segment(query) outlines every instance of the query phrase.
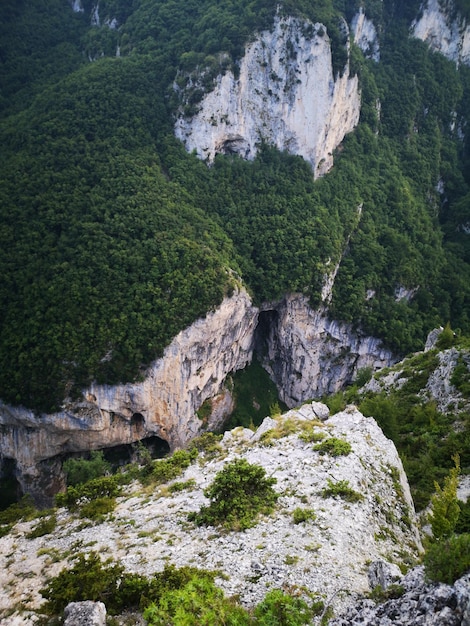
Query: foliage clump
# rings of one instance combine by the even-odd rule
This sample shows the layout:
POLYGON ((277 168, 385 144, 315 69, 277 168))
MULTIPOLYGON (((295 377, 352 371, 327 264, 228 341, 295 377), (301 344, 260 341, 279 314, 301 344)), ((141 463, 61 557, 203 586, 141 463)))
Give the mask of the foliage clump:
POLYGON ((63 464, 63 470, 66 476, 66 481, 68 486, 74 486, 85 483, 93 479, 105 476, 110 470, 110 465, 104 458, 103 451, 91 451, 89 459, 81 458, 68 458, 63 464))
POLYGON ((465 532, 461 534, 456 534, 460 513, 460 506, 457 498, 458 478, 460 470, 460 459, 457 454, 453 457, 454 466, 446 477, 442 487, 435 482, 435 492, 431 500, 431 513, 430 517, 432 536, 428 541, 428 545, 424 558, 426 576, 431 580, 451 584, 470 569, 470 534, 465 532))
POLYGON ((313 447, 314 450, 320 452, 320 454, 328 454, 332 456, 347 456, 351 452, 352 448, 351 444, 345 440, 339 438, 333 437, 329 437, 313 447))
POLYGON ((470 570, 470 533, 458 535, 452 535, 430 545, 425 554, 424 561, 426 575, 430 580, 445 583, 450 585, 463 575, 470 570))
POLYGON ((197 513, 190 514, 189 519, 200 525, 222 526, 230 530, 243 530, 255 526, 259 514, 268 514, 272 512, 279 495, 274 491, 273 485, 278 481, 274 478, 266 477, 266 472, 261 466, 249 463, 245 459, 241 458, 228 463, 215 477, 213 483, 203 492, 211 501, 209 505, 204 507, 197 513))
POLYGON ((95 520, 99 520, 108 513, 114 510, 116 502, 115 499, 121 492, 120 476, 114 475, 93 479, 83 484, 67 487, 65 493, 56 494, 56 502, 57 506, 63 506, 68 508, 72 511, 78 511, 81 517, 85 517, 95 520))
POLYGON ((189 452, 195 450, 199 453, 202 452, 205 459, 210 460, 220 456, 223 452, 220 442, 223 436, 210 432, 206 432, 191 441, 188 447, 189 452))
POLYGON ((297 596, 292 596, 276 589, 269 592, 261 603, 252 611, 243 608, 236 600, 224 597, 223 592, 213 583, 217 573, 186 566, 178 569, 173 565, 165 565, 164 569, 150 577, 125 572, 123 566, 109 561, 102 562, 97 552, 77 555, 74 565, 62 571, 48 582, 41 592, 46 601, 42 609, 46 615, 60 615, 69 602, 87 600, 104 601, 110 614, 118 614, 126 610, 141 610, 149 626, 199 626, 203 624, 210 626, 302 626, 311 623, 312 618, 323 610, 323 601, 308 602, 297 596))
POLYGON ((346 501, 352 503, 360 502, 364 500, 364 496, 350 487, 349 480, 342 480, 335 482, 330 479, 327 479, 327 487, 323 488, 322 493, 323 498, 333 497, 337 496, 346 501))
POLYGON ((50 515, 42 518, 37 523, 26 536, 28 539, 32 539, 44 536, 52 533, 55 529, 57 525, 57 518, 55 514, 50 515))
POLYGON ((149 626, 162 626, 169 624, 176 626, 199 626, 203 624, 218 626, 249 626, 251 622, 248 612, 233 601, 224 597, 223 592, 215 586, 212 577, 196 573, 182 586, 168 591, 161 595, 158 602, 153 602, 144 610, 144 617, 149 626))
POLYGON ((182 474, 198 456, 198 449, 193 447, 191 450, 178 450, 166 458, 155 461, 151 467, 150 471, 147 470, 144 474, 145 478, 145 482, 156 484, 161 484, 166 483, 176 478, 182 474))
POLYGON ((431 499, 431 512, 430 521, 434 540, 438 541, 441 539, 450 537, 454 532, 460 513, 460 508, 457 497, 458 479, 460 471, 460 464, 458 456, 454 456, 455 467, 451 469, 447 477, 445 478, 443 488, 436 481, 435 486, 435 492, 431 499))
POLYGON ((254 615, 255 619, 254 626, 303 626, 312 623, 313 618, 321 614, 324 608, 324 604, 321 600, 314 601, 310 604, 300 597, 292 596, 285 593, 280 590, 274 589, 268 593, 263 601, 255 608, 254 615))
POLYGON ((307 508, 303 508, 297 507, 293 512, 293 518, 294 524, 298 524, 303 523, 309 521, 315 521, 316 517, 316 512, 312 509, 307 508))

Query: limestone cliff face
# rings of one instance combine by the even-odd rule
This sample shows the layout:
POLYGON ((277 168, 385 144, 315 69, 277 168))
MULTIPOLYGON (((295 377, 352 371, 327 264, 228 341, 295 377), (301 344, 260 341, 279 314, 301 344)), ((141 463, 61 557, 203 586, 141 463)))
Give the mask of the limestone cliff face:
POLYGON ((305 405, 274 420, 267 418, 256 432, 240 429, 226 433, 218 455, 206 456, 202 452, 177 480, 194 482, 192 488, 149 497, 140 487, 128 487, 125 497, 119 498, 113 514, 91 526, 62 508, 58 512, 59 523, 53 534, 31 539, 26 538, 37 520, 16 525, 14 531, 0 539, 0 621, 4 626, 33 625, 44 601, 39 592, 49 578, 70 565, 66 560, 77 553, 94 551, 111 557, 128 571, 150 577, 167 565, 220 570, 215 582, 227 597, 239 597, 244 605, 253 607, 263 599, 269 589, 306 590, 322 599, 338 613, 355 602, 358 593, 368 593, 377 583, 369 583, 368 569, 371 563, 387 561, 397 583, 401 577, 399 566, 420 554, 421 544, 408 484, 394 444, 386 438, 373 418, 365 418, 353 405, 321 423, 317 418, 318 411, 329 416, 328 408, 315 403, 305 405), (209 502, 203 492, 227 464, 237 458, 262 466, 267 476, 277 479, 274 488, 280 495, 273 515, 261 517, 255 526, 242 532, 227 532, 225 528, 197 526, 187 521, 188 513, 198 511, 209 502), (336 456, 322 453, 303 437, 306 433, 342 439, 351 446, 351 454, 336 456), (327 498, 324 489, 345 480, 359 496, 358 502, 348 502, 337 496, 327 498), (293 513, 298 508, 315 510, 316 520, 294 524, 293 513), (277 435, 269 440, 269 432, 273 428, 277 435))
POLYGON ((230 70, 217 78, 215 88, 202 99, 198 113, 189 119, 180 113, 175 125, 175 135, 183 141, 188 151, 196 150, 198 156, 211 163, 217 153, 237 153, 248 159, 254 158, 259 144, 264 141, 290 153, 302 156, 312 165, 315 177, 329 171, 333 163, 333 151, 343 139, 358 123, 360 111, 360 96, 357 76, 351 78, 348 63, 341 77, 333 74, 330 40, 324 26, 289 18, 277 18, 272 31, 264 31, 247 48, 241 63, 238 79, 230 70))
POLYGON ((33 495, 39 504, 47 504, 61 486, 61 459, 64 455, 132 443, 154 435, 168 442, 172 449, 183 446, 204 430, 219 428, 233 409, 233 397, 224 385, 227 375, 250 364, 255 349, 277 386, 281 397, 290 407, 304 400, 338 390, 353 377, 359 368, 370 365, 375 368, 392 363, 393 356, 381 347, 377 339, 357 335, 349 326, 328 319, 326 305, 314 311, 304 295, 290 295, 261 313, 252 303, 247 293, 242 290, 225 299, 219 308, 178 334, 166 349, 162 358, 153 363, 141 382, 112 386, 94 384, 84 392, 82 401, 66 403, 60 413, 38 415, 22 408, 0 404, 0 458, 15 459, 18 479, 24 491, 33 495), (204 411, 197 412, 205 402, 204 411))
POLYGON ((244 290, 224 300, 219 308, 177 335, 165 351, 164 356, 151 365, 143 382, 116 386, 94 385, 85 392, 83 401, 66 405, 60 413, 38 416, 31 411, 0 404, 0 457, 16 459, 18 478, 24 490, 31 493, 40 501, 53 494, 42 493, 41 478, 44 473, 48 475, 52 493, 58 488, 51 476, 58 478, 57 468, 41 465, 47 460, 63 454, 128 444, 152 435, 158 436, 167 441, 172 448, 184 445, 202 429, 214 426, 214 419, 223 419, 231 410, 231 400, 221 388, 228 373, 244 367, 252 360, 253 340, 258 312, 244 290), (213 398, 212 422, 205 423, 196 416, 197 410, 207 398, 213 398))
POLYGON ((266 313, 272 317, 269 339, 265 344, 263 362, 280 390, 281 399, 289 406, 294 406, 308 399, 336 392, 347 382, 354 378, 360 368, 371 366, 373 369, 388 366, 396 360, 391 352, 383 348, 379 339, 355 333, 350 325, 332 320, 328 317, 326 307, 312 309, 304 295, 287 296, 277 308, 276 314, 266 313))
POLYGON ((373 22, 365 16, 362 6, 358 13, 356 14, 351 23, 351 29, 355 44, 358 45, 366 57, 378 62, 380 59, 380 49, 377 30, 373 22))
POLYGON ((428 43, 432 49, 441 53, 454 62, 470 65, 470 26, 460 15, 455 12, 453 2, 449 0, 443 3, 438 0, 426 0, 423 4, 421 15, 412 23, 412 35, 428 43))

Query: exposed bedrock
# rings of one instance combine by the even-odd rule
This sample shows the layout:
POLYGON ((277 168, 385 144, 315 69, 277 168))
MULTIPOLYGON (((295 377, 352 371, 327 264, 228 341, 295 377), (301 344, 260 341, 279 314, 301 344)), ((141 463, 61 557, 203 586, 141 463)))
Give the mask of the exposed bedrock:
POLYGON ((350 326, 329 320, 326 307, 314 311, 304 295, 290 295, 260 312, 252 303, 246 291, 241 290, 223 301, 220 307, 178 334, 166 349, 163 356, 152 364, 141 382, 118 385, 93 385, 84 391, 82 401, 65 403, 60 413, 39 415, 20 407, 0 404, 0 458, 16 461, 16 475, 23 492, 31 493, 38 503, 46 503, 62 485, 60 461, 65 455, 128 444, 153 436, 167 441, 171 449, 182 447, 204 430, 221 428, 233 409, 233 401, 230 391, 224 384, 229 374, 243 368, 251 362, 255 349, 278 387, 282 399, 291 407, 301 402, 336 390, 352 379, 359 368, 369 366, 376 368, 390 364, 394 355, 382 348, 379 340, 357 334, 350 326))
POLYGON ((300 295, 288 295, 274 308, 265 310, 260 313, 259 330, 257 337, 257 348, 262 362, 276 384, 282 399, 290 408, 308 399, 336 392, 354 379, 358 371, 366 366, 375 369, 388 366, 396 360, 392 353, 384 348, 379 339, 357 333, 351 325, 333 320, 328 317, 328 310, 324 305, 315 310, 309 306, 307 297, 300 295))
MULTIPOLYGON (((231 70, 217 77, 212 91, 205 93, 196 113, 186 116, 185 111, 195 89, 201 88, 198 77, 193 75, 185 89, 176 88, 183 103, 175 127, 175 135, 183 141, 188 151, 196 150, 199 157, 211 162, 218 153, 235 153, 247 159, 253 159, 260 144, 265 142, 290 153, 302 156, 311 164, 315 178, 324 174, 333 166, 333 151, 358 123, 360 112, 360 95, 358 77, 350 75, 349 60, 340 74, 333 71, 331 43, 325 26, 288 17, 276 19, 272 30, 261 32, 255 40, 247 46, 236 77, 231 70)), ((368 36, 362 23, 355 29, 365 41, 368 36)), ((343 27, 346 46, 349 39, 348 26, 344 21, 343 27)))

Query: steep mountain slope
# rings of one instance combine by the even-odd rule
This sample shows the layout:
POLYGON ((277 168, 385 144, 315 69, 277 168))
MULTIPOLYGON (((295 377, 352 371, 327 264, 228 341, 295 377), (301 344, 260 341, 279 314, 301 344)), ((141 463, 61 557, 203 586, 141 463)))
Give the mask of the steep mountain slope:
MULTIPOLYGON (((367 365, 390 360, 421 346, 429 329, 447 321, 469 333, 470 258, 468 244, 469 200, 468 135, 470 71, 463 63, 458 67, 409 34, 419 21, 419 2, 286 1, 277 8, 265 0, 228 2, 167 0, 50 2, 46 11, 40 1, 2 2, 0 161, 0 312, 0 397, 5 403, 0 414, 19 450, 25 448, 11 415, 22 414, 22 426, 41 437, 41 423, 53 422, 57 413, 76 423, 89 411, 93 385, 141 384, 178 333, 217 308, 243 284, 262 313, 265 337, 275 328, 284 302, 302 302, 304 318, 319 320, 329 350, 328 371, 341 373, 341 381, 327 380, 328 390, 356 376, 360 356, 367 365), (309 153, 302 149, 302 111, 306 125, 323 120, 309 138, 309 153), (214 160, 210 168, 176 138, 175 126, 184 127, 187 147, 214 160), (219 98, 225 88, 240 105, 223 113, 219 98), (283 42, 284 58, 267 54, 273 37, 283 42), (193 144, 188 138, 193 124, 205 131, 193 144), (338 329, 346 329, 347 343, 337 340, 338 329), (248 146, 253 160, 238 157, 248 146), (362 346, 374 346, 375 353, 365 356, 362 346), (321 64, 309 59, 318 47, 321 64), (255 49, 259 51, 255 65, 249 63, 255 49), (283 128, 271 124, 274 117, 284 124, 283 128)), ((178 424, 178 409, 188 389, 180 389, 162 411, 155 404, 141 413, 122 387, 111 392, 125 399, 122 443, 137 437, 133 414, 146 435, 178 424)), ((291 379, 304 370, 302 363, 280 363, 296 351, 279 351, 264 361, 290 404, 316 393, 306 378, 295 385, 291 379)), ((223 383, 217 375, 213 382, 203 380, 188 402, 192 414, 223 383)), ((103 422, 114 417, 114 408, 97 403, 93 409, 103 422)), ((289 336, 299 345, 316 331, 293 329, 289 336)), ((440 5, 453 24, 454 4, 440 5)), ((246 348, 264 354, 265 341, 246 348)), ((244 358, 231 364, 234 369, 247 363, 244 358)), ((67 450, 58 445, 55 456, 67 450)))

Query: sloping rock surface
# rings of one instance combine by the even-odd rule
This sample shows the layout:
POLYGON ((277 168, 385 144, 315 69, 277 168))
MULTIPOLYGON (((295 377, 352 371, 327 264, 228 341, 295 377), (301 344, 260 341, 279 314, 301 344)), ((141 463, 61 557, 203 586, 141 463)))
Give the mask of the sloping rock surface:
POLYGON ((225 575, 215 581, 228 596, 237 595, 246 606, 257 604, 271 588, 299 589, 303 587, 318 595, 338 610, 344 610, 359 595, 369 591, 368 564, 379 559, 401 564, 403 558, 417 555, 421 549, 413 507, 405 474, 393 443, 385 437, 375 421, 365 417, 352 407, 321 422, 316 415, 326 413, 315 403, 313 407, 308 404, 266 424, 263 437, 241 429, 226 435, 220 456, 211 460, 200 457, 177 481, 195 480, 195 488, 171 494, 165 485, 149 493, 136 484, 119 502, 111 517, 92 527, 63 509, 58 512, 58 526, 53 535, 31 539, 25 537, 35 522, 18 524, 10 534, 0 539, 0 618, 5 626, 16 624, 12 619, 25 619, 24 624, 36 623, 29 612, 38 609, 42 603, 39 592, 48 578, 57 574, 79 552, 98 551, 104 560, 110 557, 122 563, 127 571, 150 575, 170 563, 220 571, 225 575), (262 466, 268 475, 277 478, 276 489, 280 495, 275 513, 269 517, 263 517, 255 527, 242 532, 226 532, 213 527, 198 527, 188 521, 187 514, 208 503, 203 491, 227 462, 240 457, 262 466), (301 437, 304 431, 347 440, 353 449, 348 456, 330 456, 313 449, 314 444, 301 437), (322 497, 323 488, 343 480, 364 497, 359 502, 351 503, 336 497, 322 497), (313 508, 317 519, 299 524, 292 522, 295 508, 313 508), (20 602, 24 612, 7 617, 20 602))

